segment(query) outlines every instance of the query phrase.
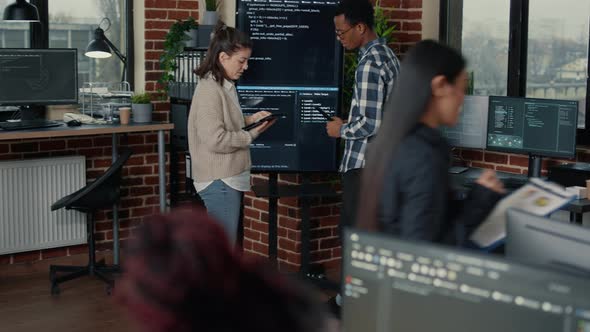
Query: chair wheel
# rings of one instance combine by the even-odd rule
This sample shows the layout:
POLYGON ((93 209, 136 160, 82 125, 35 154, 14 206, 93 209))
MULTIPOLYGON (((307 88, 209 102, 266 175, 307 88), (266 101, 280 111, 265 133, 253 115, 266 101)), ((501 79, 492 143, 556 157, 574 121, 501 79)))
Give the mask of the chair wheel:
POLYGON ((52 284, 51 289, 51 295, 59 295, 60 293, 60 289, 58 285, 56 284, 52 284))

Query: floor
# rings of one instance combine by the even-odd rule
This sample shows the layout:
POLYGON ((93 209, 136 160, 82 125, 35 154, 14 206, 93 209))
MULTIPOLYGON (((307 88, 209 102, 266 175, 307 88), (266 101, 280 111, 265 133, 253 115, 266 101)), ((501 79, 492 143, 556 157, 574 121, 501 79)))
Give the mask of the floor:
POLYGON ((12 332, 31 331, 58 331, 62 332, 77 331, 108 331, 112 332, 133 331, 132 326, 127 320, 121 309, 114 301, 112 297, 106 294, 104 285, 101 281, 88 277, 67 282, 60 286, 61 294, 54 296, 50 295, 48 276, 45 274, 6 279, 0 279, 0 331, 12 332))
MULTIPOLYGON (((96 331, 123 332, 131 332, 135 330, 121 309, 111 296, 107 295, 105 289, 105 284, 98 280, 90 277, 86 277, 66 282, 60 286, 61 292, 58 296, 51 296, 47 273, 33 275, 13 277, 0 279, 0 332, 49 331, 71 332, 76 331, 92 332, 96 331)), ((319 301, 325 301, 335 293, 332 291, 318 291, 319 301)), ((331 330, 338 330, 338 321, 330 321, 331 330)))

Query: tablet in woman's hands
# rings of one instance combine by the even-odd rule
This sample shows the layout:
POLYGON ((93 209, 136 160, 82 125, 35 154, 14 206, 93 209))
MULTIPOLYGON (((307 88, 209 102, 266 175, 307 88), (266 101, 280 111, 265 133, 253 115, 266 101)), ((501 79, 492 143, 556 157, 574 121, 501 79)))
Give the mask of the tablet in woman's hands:
POLYGON ((259 126, 263 124, 264 122, 271 121, 278 118, 287 115, 284 113, 275 113, 270 115, 269 115, 262 118, 242 128, 244 130, 250 130, 259 126))

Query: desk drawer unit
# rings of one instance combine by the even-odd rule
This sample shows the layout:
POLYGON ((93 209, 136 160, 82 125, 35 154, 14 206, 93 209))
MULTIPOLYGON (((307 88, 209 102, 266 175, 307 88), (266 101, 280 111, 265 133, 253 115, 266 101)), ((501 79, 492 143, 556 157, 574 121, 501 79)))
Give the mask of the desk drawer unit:
POLYGON ((52 212, 50 206, 60 198, 74 192, 86 184, 85 156, 71 156, 54 158, 23 160, 0 162, 0 254, 5 254, 80 244, 86 243, 86 215, 77 211, 61 209, 52 212))

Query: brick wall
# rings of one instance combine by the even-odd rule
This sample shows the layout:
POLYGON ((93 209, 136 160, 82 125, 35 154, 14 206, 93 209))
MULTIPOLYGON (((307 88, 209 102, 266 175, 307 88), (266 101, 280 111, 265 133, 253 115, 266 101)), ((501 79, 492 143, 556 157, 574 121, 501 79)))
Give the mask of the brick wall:
MULTIPOLYGON (((159 59, 163 51, 165 37, 171 25, 178 20, 186 20, 189 16, 199 20, 199 0, 145 0, 145 30, 144 34, 145 40, 145 91, 156 94, 157 96, 159 86, 157 82, 162 73, 159 67, 159 59)), ((166 100, 159 100, 154 103, 154 119, 157 121, 169 121, 170 103, 166 100)), ((185 160, 184 153, 177 153, 178 163, 178 173, 179 177, 178 188, 181 192, 185 190, 185 184, 184 179, 186 175, 185 168, 185 160)))
MULTIPOLYGON (((471 167, 492 169, 503 172, 522 174, 528 174, 528 155, 513 154, 489 151, 478 149, 456 149, 454 152, 457 164, 463 164, 471 167)), ((547 171, 548 167, 558 164, 577 161, 580 162, 590 162, 590 148, 578 146, 575 160, 567 159, 543 158, 542 167, 542 175, 547 175, 547 171)))
MULTIPOLYGON (((146 84, 144 89, 148 92, 157 92, 157 87, 156 83, 161 74, 159 67, 159 59, 163 51, 164 39, 171 25, 177 20, 182 20, 186 19, 190 16, 198 20, 199 14, 198 12, 199 0, 145 0, 145 78, 146 84)), ((169 104, 165 102, 158 102, 156 108, 159 119, 166 120, 169 109, 169 104)))
MULTIPOLYGON (((318 197, 310 200, 310 239, 311 262, 330 268, 337 264, 341 255, 338 229, 340 202, 340 198, 328 197, 318 197)), ((300 200, 294 197, 279 198, 277 211, 278 217, 278 265, 280 269, 290 271, 297 270, 301 263, 301 213, 300 200)), ((253 192, 245 194, 244 205, 244 239, 243 248, 246 255, 257 257, 268 257, 268 200, 256 197, 253 192)), ((311 183, 330 183, 339 191, 339 183, 336 175, 316 174, 311 177, 311 183)), ((300 184, 302 180, 300 175, 284 174, 279 176, 279 184, 286 184, 291 185, 300 184)), ((268 183, 266 175, 255 175, 252 182, 256 185, 264 185, 268 183)))
POLYGON ((395 52, 400 55, 405 53, 411 46, 422 39, 422 0, 381 0, 380 5, 384 10, 385 14, 391 21, 396 26, 396 30, 393 35, 396 41, 391 45, 395 52))
MULTIPOLYGON (((129 134, 126 138, 120 136, 120 147, 131 147, 134 153, 123 169, 123 175, 122 196, 119 216, 120 220, 120 239, 123 246, 130 235, 130 230, 141 221, 143 217, 150 215, 159 211, 157 149, 157 133, 151 134, 129 134)), ((111 165, 112 139, 110 135, 75 137, 65 139, 59 138, 52 139, 8 141, 0 143, 0 160, 22 160, 38 158, 46 158, 69 155, 84 155, 86 159, 86 174, 87 180, 92 180, 105 171, 111 165)), ((50 258, 86 253, 87 245, 76 246, 45 250, 40 250, 9 255, 0 256, 0 265, 27 263, 50 258)), ((107 210, 96 213, 96 238, 98 250, 110 250, 112 246, 112 210, 107 210)))

